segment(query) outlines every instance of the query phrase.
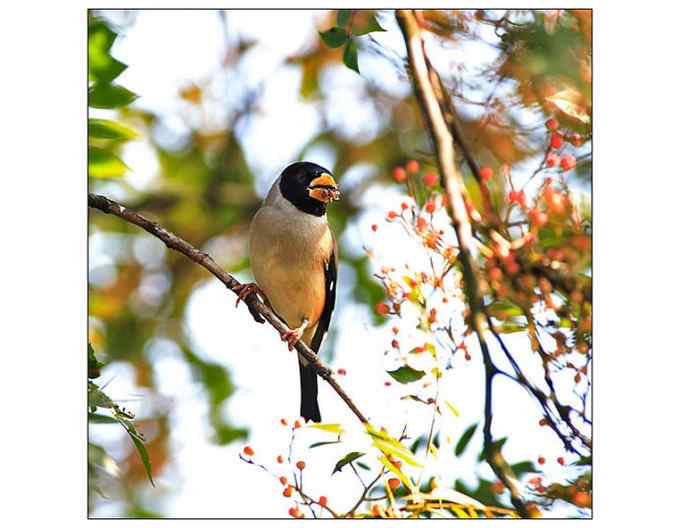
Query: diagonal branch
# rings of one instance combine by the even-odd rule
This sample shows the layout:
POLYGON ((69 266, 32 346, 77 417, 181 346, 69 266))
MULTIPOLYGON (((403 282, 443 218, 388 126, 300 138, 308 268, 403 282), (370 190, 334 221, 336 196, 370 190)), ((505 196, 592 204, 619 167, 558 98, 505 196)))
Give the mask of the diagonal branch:
POLYGON ((470 309, 470 323, 477 337, 482 353, 485 368, 484 451, 485 458, 496 475, 510 492, 513 505, 524 518, 531 516, 512 478, 512 473, 498 448, 494 446, 491 430, 492 420, 492 381, 498 370, 491 358, 484 332, 485 318, 476 265, 471 253, 472 241, 472 232, 463 196, 465 192, 461 176, 456 170, 455 165, 454 140, 436 95, 416 16, 412 10, 397 10, 397 17, 407 48, 408 58, 416 95, 434 144, 443 185, 446 190, 454 229, 459 243, 459 252, 458 257, 462 266, 464 289, 470 309))
MULTIPOLYGON (((88 205, 105 213, 114 215, 142 228, 164 242, 167 247, 181 253, 209 271, 229 289, 233 291, 241 284, 233 276, 221 269, 215 261, 206 253, 197 249, 187 242, 158 224, 104 196, 88 193, 88 205)), ((318 375, 330 385, 362 423, 367 425, 368 421, 333 377, 330 368, 322 362, 314 352, 300 340, 295 346, 296 350, 312 365, 318 375)), ((245 301, 251 313, 258 321, 258 317, 267 321, 281 334, 289 331, 287 325, 265 304, 259 300, 255 294, 251 294, 245 301)))

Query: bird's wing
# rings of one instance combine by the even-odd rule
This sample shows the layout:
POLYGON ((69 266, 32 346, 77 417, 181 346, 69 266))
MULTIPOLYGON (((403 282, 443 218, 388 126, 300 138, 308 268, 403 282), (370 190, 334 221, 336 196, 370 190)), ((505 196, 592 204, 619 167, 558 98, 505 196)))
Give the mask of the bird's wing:
POLYGON ((330 325, 331 319, 335 304, 337 281, 337 244, 333 236, 333 241, 332 252, 325 264, 324 272, 325 274, 325 303, 313 337, 311 342, 310 347, 314 352, 318 352, 330 325))

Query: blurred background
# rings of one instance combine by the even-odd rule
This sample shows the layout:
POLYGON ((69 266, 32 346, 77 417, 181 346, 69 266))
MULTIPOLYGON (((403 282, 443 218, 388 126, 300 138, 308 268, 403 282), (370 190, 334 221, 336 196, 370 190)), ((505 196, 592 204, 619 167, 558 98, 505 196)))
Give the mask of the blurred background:
MULTIPOLYGON (((398 265, 412 256, 397 225, 384 225, 386 212, 399 209, 405 191, 393 180, 393 168, 415 158, 426 171, 436 166, 405 66, 405 48, 393 11, 356 11, 353 23, 362 28, 373 16, 383 29, 358 37, 358 73, 343 64, 343 50, 326 47, 318 34, 336 24, 336 11, 94 10, 89 13, 89 67, 122 68, 114 82, 132 93, 125 105, 90 107, 90 118, 115 121, 136 133, 89 154, 101 156, 100 172, 90 172, 89 189, 139 211, 207 253, 240 281, 250 281, 246 241, 249 222, 276 176, 291 162, 305 159, 331 169, 344 195, 328 211, 339 244, 340 262, 336 311, 321 356, 335 368, 347 372, 338 379, 367 416, 391 430, 402 427, 405 415, 416 431, 425 429, 430 417, 411 402, 401 400, 400 388, 386 385, 384 352, 390 345, 392 325, 372 309, 385 295, 374 275, 380 262, 398 265), (380 256, 369 260, 367 249, 380 256)), ((90 424, 89 512, 94 517, 283 517, 287 508, 277 480, 237 458, 245 442, 269 460, 288 449, 288 430, 278 425, 281 417, 294 421, 298 411, 297 363, 271 327, 255 324, 244 305, 234 309, 235 297, 200 267, 141 230, 114 217, 89 210, 89 343, 102 366, 95 381, 110 398, 133 414, 137 430, 143 433, 156 487, 150 485, 142 459, 126 431, 114 422, 90 424)), ((572 86, 590 113, 591 87, 591 15, 589 11, 469 11, 425 11, 430 55, 452 97, 475 157, 484 165, 510 167, 516 186, 528 181, 526 193, 538 188, 549 172, 532 177, 546 154, 545 120, 556 111, 545 98, 572 86)), ((546 457, 541 471, 549 478, 561 479, 567 469, 554 461, 565 453, 561 442, 546 428, 534 427, 542 413, 525 392, 509 383, 499 384, 494 435, 509 436, 503 452, 512 464, 546 457)), ((460 411, 447 430, 452 443, 483 414, 483 364, 473 350, 470 362, 456 357, 446 393, 460 411)), ((341 452, 330 447, 308 451, 309 480, 341 507, 357 500, 356 482, 348 471, 328 477, 341 452)), ((493 478, 488 467, 477 464, 482 435, 476 434, 468 457, 451 457, 444 478, 457 480, 498 504, 508 505, 507 497, 494 497, 486 488, 493 478)), ((570 188, 589 211, 591 182, 590 130, 582 121, 562 116, 561 120, 584 139, 573 147, 577 165, 567 178, 570 188)), ((325 421, 350 423, 355 419, 328 386, 320 381, 320 405, 325 421)), ((571 503, 554 504, 554 516, 583 516, 571 503)), ((298 447, 326 438, 319 431, 301 431, 298 447)), ((510 334, 508 345, 526 347, 526 335, 510 334)), ((498 184, 493 196, 506 196, 508 189, 498 184)))

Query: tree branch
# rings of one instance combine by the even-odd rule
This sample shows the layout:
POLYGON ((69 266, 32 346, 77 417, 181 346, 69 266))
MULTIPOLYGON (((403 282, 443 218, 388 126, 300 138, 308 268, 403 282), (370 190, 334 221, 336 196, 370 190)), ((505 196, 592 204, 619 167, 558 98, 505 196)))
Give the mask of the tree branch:
MULTIPOLYGON (((233 276, 221 269, 217 263, 206 253, 197 249, 187 242, 158 224, 104 196, 88 193, 88 205, 105 213, 114 215, 142 228, 165 243, 167 247, 181 253, 210 272, 228 288, 233 291, 241 284, 233 276)), ((294 347, 314 368, 318 376, 322 378, 330 385, 362 423, 367 425, 368 421, 333 377, 330 368, 322 362, 314 352, 300 340, 294 347)), ((249 309, 258 322, 267 321, 281 334, 290 330, 287 326, 267 305, 260 301, 256 294, 251 294, 245 301, 249 309)))
POLYGON ((432 76, 425 53, 424 46, 416 16, 412 10, 397 10, 397 17, 407 48, 408 58, 416 95, 433 141, 443 185, 449 197, 448 204, 459 245, 458 258, 462 266, 464 289, 470 309, 470 322, 481 348, 485 369, 485 393, 484 454, 487 461, 494 472, 510 492, 513 504, 522 517, 531 517, 529 512, 515 484, 511 478, 512 473, 499 450, 494 447, 491 431, 492 417, 492 385, 493 377, 498 371, 492 360, 484 334, 485 318, 476 265, 471 253, 472 241, 472 232, 463 196, 465 192, 461 176, 455 169, 454 141, 432 84, 432 76))

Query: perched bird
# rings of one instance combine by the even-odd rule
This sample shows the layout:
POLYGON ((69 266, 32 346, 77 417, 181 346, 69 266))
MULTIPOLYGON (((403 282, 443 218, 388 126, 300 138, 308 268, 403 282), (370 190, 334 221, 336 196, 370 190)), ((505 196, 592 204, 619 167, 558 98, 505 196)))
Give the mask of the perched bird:
MULTIPOLYGON (((280 336, 287 343, 290 351, 301 338, 317 355, 328 330, 335 302, 337 275, 337 246, 326 216, 326 205, 339 198, 340 192, 330 172, 322 167, 311 162, 296 162, 287 167, 273 184, 263 204, 254 217, 250 229, 250 260, 256 283, 243 284, 236 293, 242 301, 254 291, 262 295, 265 301, 286 323, 291 330, 280 336)), ((301 393, 301 417, 320 423, 321 419, 317 398, 317 376, 313 368, 302 356, 298 355, 301 393)))

